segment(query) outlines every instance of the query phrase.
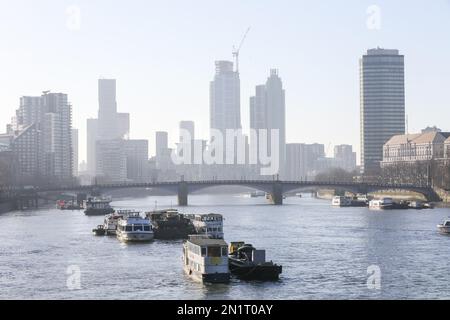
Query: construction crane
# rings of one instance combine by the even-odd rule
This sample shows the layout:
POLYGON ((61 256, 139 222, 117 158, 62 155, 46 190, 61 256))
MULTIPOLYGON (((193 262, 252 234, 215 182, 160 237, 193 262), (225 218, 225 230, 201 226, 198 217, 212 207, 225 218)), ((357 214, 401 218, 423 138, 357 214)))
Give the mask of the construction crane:
POLYGON ((235 59, 236 68, 236 72, 239 72, 239 54, 243 44, 250 30, 250 27, 249 27, 243 37, 240 43, 240 44, 237 49, 235 48, 237 47, 233 46, 233 51, 232 53, 235 59))

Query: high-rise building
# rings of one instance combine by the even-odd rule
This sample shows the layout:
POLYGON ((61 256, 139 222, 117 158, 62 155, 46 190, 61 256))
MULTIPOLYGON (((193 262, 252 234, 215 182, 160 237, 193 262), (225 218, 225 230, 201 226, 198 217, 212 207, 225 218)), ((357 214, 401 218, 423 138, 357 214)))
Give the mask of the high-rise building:
POLYGON ((78 141, 78 129, 73 128, 71 131, 72 135, 72 154, 73 172, 73 176, 78 176, 79 168, 79 164, 78 141))
POLYGON ((267 141, 260 141, 258 136, 257 141, 251 141, 257 146, 257 150, 261 148, 261 143, 266 143, 268 152, 272 155, 271 144, 271 134, 272 130, 278 130, 279 140, 273 142, 278 149, 279 161, 280 167, 279 174, 284 178, 284 171, 286 156, 286 137, 285 92, 280 78, 276 69, 272 69, 265 85, 256 86, 255 96, 250 98, 250 128, 256 130, 265 129, 267 133, 267 141))
POLYGON ((379 48, 367 50, 367 54, 360 59, 360 79, 361 101, 360 119, 361 133, 361 163, 362 169, 366 174, 370 174, 378 172, 383 156, 383 146, 392 136, 405 133, 405 89, 404 66, 404 56, 399 54, 399 50, 382 49, 379 48))
POLYGON ((353 151, 353 147, 350 145, 338 145, 334 147, 334 157, 336 166, 343 169, 347 171, 352 171, 356 169, 356 152, 353 151))
POLYGON ((17 159, 19 180, 30 183, 65 183, 71 181, 73 174, 72 126, 72 107, 68 101, 67 95, 62 93, 51 93, 47 91, 38 97, 22 97, 20 100, 20 105, 16 113, 14 124, 10 126, 10 132, 14 137, 11 144, 14 155, 17 159))
POLYGON ((156 144, 156 157, 162 157, 165 153, 166 155, 166 151, 168 148, 168 134, 169 133, 160 131, 161 132, 156 132, 155 137, 156 141, 155 146, 156 144))
POLYGON ((96 142, 98 139, 98 119, 87 119, 87 155, 87 168, 88 174, 92 175, 90 176, 95 176, 96 172, 95 173, 96 165, 96 158, 95 160, 96 152, 95 150, 96 146, 96 142))
POLYGON ((240 80, 239 73, 233 70, 233 62, 229 61, 215 61, 216 69, 214 80, 210 84, 210 128, 220 130, 225 137, 226 129, 241 129, 240 96, 240 80))
POLYGON ((106 183, 124 183, 127 179, 127 155, 125 149, 125 140, 121 139, 117 139, 113 140, 97 140, 96 145, 96 172, 97 182, 106 183))
POLYGON ((98 130, 99 139, 103 140, 110 139, 115 139, 119 138, 118 127, 117 107, 116 96, 116 79, 98 79, 98 88, 99 110, 98 108, 99 132, 98 130))
POLYGON ((148 140, 124 140, 124 144, 126 157, 127 171, 127 179, 134 182, 149 182, 149 159, 148 144, 148 140))

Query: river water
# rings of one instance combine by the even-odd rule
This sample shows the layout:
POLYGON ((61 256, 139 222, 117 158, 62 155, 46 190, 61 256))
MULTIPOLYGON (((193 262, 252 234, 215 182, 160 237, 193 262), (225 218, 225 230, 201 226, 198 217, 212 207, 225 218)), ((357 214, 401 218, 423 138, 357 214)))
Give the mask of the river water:
MULTIPOLYGON (((418 299, 450 299, 450 263, 450 237, 437 233, 436 225, 450 215, 450 209, 418 210, 376 212, 363 208, 332 208, 329 201, 314 199, 306 195, 302 198, 287 198, 283 206, 270 206, 264 198, 252 198, 235 195, 194 195, 189 197, 190 206, 179 210, 186 213, 223 213, 225 237, 227 241, 245 241, 260 249, 266 249, 267 258, 284 266, 280 281, 265 283, 234 280, 228 285, 204 285, 193 281, 182 272, 182 241, 157 241, 147 244, 122 244, 113 237, 95 237, 90 230, 102 222, 103 217, 87 217, 80 211, 67 212, 53 209, 41 209, 36 211, 12 212, 0 215, 0 299, 418 299)), ((175 197, 151 197, 118 201, 112 203, 116 208, 146 210, 154 209, 156 200, 159 208, 165 208, 176 202, 175 197)))

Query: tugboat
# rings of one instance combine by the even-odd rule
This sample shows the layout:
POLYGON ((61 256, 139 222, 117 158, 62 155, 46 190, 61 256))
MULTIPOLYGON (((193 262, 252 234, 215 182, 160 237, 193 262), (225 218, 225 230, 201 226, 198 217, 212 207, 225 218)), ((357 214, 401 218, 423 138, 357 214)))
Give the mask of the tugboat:
POLYGON ((206 235, 211 238, 218 239, 224 239, 223 226, 223 219, 222 215, 218 214, 210 213, 211 214, 206 214, 200 215, 202 214, 192 215, 186 215, 187 218, 191 220, 197 234, 201 234, 206 235))
POLYGON ((109 198, 90 198, 87 200, 85 200, 85 206, 84 204, 85 209, 84 213, 88 216, 106 215, 114 212, 114 210, 110 205, 113 199, 109 198))
POLYGON ((445 234, 450 234, 450 218, 449 218, 445 220, 444 221, 442 224, 437 225, 437 227, 440 233, 445 234))
POLYGON ((230 273, 228 255, 228 244, 222 239, 212 239, 205 235, 190 235, 188 240, 185 241, 183 245, 183 258, 184 270, 187 275, 198 281, 205 283, 228 283, 230 280, 230 273))
POLYGON ((146 213, 146 217, 151 220, 154 228, 155 239, 171 240, 174 239, 187 239, 189 235, 195 233, 195 229, 193 224, 191 220, 184 215, 179 213, 176 209, 169 209, 167 210, 162 210, 150 212, 146 213))
POLYGON ((150 220, 141 217, 139 213, 131 214, 119 219, 116 234, 118 239, 123 242, 146 242, 154 240, 154 234, 150 220))
POLYGON ((98 225, 97 228, 96 228, 91 231, 97 236, 105 236, 107 234, 105 229, 104 225, 98 225))
POLYGON ((273 263, 272 261, 268 262, 265 259, 265 250, 257 250, 250 244, 246 244, 243 242, 232 242, 230 246, 229 259, 229 265, 231 273, 237 276, 239 279, 246 280, 275 281, 279 279, 279 276, 282 272, 282 266, 273 263))

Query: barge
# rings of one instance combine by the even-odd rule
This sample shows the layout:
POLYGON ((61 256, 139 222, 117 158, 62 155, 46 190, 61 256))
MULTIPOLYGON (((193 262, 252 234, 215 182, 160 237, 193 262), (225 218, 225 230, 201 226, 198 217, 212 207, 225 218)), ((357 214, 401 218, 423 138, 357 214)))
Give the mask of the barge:
POLYGON ((169 240, 176 239, 188 239, 188 236, 196 232, 192 221, 183 214, 179 213, 176 209, 170 209, 166 210, 162 210, 150 212, 146 213, 146 217, 152 221, 155 239, 169 240))
POLYGON ((211 239, 204 235, 190 235, 188 240, 185 241, 183 245, 183 261, 185 273, 192 278, 197 281, 205 283, 228 283, 230 280, 230 273, 228 257, 228 244, 222 239, 211 239))
POLYGON ((110 198, 88 198, 90 199, 84 201, 85 215, 90 216, 106 215, 109 214, 114 213, 115 210, 109 205, 112 201, 112 199, 110 198))
POLYGON ((240 279, 245 280, 275 281, 279 279, 279 276, 282 272, 282 266, 273 263, 272 261, 268 262, 266 261, 265 250, 258 250, 250 244, 246 244, 243 242, 232 242, 230 246, 229 259, 229 265, 231 273, 240 279))

